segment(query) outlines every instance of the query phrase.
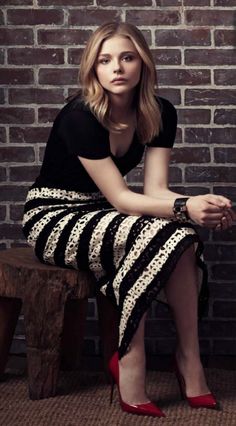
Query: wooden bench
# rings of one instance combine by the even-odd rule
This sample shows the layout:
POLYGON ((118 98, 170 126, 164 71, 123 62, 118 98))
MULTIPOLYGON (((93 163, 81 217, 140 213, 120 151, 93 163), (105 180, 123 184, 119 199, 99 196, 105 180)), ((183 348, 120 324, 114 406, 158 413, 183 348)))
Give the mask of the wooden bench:
MULTIPOLYGON (((35 257, 31 248, 19 248, 0 251, 0 376, 4 372, 17 321, 22 307, 23 310, 26 340, 29 393, 31 399, 47 398, 56 394, 59 369, 61 361, 63 366, 71 369, 76 366, 82 343, 87 309, 87 303, 88 297, 94 294, 94 283, 92 275, 88 272, 56 267, 40 263, 35 257)), ((103 345, 104 365, 106 366, 110 357, 117 347, 118 337, 118 317, 115 309, 101 293, 97 298, 97 302, 101 337, 103 345)))

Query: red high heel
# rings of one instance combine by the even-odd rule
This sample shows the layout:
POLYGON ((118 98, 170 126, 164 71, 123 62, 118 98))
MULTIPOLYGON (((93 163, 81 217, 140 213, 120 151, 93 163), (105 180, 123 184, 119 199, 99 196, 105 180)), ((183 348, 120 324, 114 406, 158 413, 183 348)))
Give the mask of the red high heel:
POLYGON ((215 409, 219 409, 219 405, 214 397, 212 393, 205 394, 197 396, 192 397, 188 397, 186 394, 186 387, 184 378, 179 369, 176 358, 174 358, 174 364, 173 366, 174 370, 179 386, 180 392, 182 399, 186 399, 191 408, 202 408, 215 409))
POLYGON ((150 416, 155 417, 165 417, 165 414, 154 404, 150 402, 142 404, 135 405, 131 405, 124 402, 121 397, 119 386, 119 365, 118 352, 115 352, 109 362, 109 369, 112 377, 112 381, 110 399, 110 403, 112 403, 113 397, 114 384, 117 383, 116 384, 118 388, 120 405, 122 410, 125 412, 133 414, 150 416))

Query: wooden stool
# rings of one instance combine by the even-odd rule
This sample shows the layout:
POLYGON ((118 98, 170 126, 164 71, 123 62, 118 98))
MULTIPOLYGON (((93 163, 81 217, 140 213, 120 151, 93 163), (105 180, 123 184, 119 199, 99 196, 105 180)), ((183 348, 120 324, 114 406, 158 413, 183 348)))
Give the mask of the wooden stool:
MULTIPOLYGON (((23 309, 26 339, 29 388, 29 395, 31 399, 47 398, 56 394, 57 384, 60 363, 61 359, 64 366, 71 368, 75 366, 82 343, 87 309, 87 298, 94 293, 94 283, 92 275, 88 272, 56 267, 40 263, 34 255, 32 248, 19 248, 0 251, 0 375, 4 372, 13 336, 22 305, 23 309)), ((118 337, 118 317, 115 309, 101 293, 97 299, 101 337, 103 342, 104 362, 106 366, 113 352, 117 349, 118 337)))

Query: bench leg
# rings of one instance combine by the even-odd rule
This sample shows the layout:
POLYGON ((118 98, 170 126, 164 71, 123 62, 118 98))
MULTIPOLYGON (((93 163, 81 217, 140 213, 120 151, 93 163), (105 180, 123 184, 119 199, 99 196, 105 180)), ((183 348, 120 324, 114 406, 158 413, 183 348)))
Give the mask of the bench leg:
POLYGON ((43 287, 43 281, 41 286, 41 292, 36 291, 32 291, 27 298, 23 302, 23 307, 27 349, 27 361, 28 371, 29 393, 30 398, 34 400, 55 396, 57 391, 57 384, 59 372, 60 360, 61 339, 63 326, 64 314, 64 308, 67 296, 64 291, 58 288, 51 283, 51 289, 43 287))
POLYGON ((13 337, 17 322, 21 309, 22 304, 21 299, 0 297, 0 377, 4 372, 7 361, 9 352, 13 337))
POLYGON ((64 325, 62 339, 62 346, 61 365, 63 369, 68 370, 78 369, 80 364, 81 353, 83 344, 84 332, 85 325, 87 312, 88 298, 78 300, 72 299, 66 301, 64 316, 64 325))
POLYGON ((108 379, 109 377, 108 364, 111 357, 118 347, 118 312, 108 299, 100 292, 97 296, 97 304, 99 321, 100 335, 102 343, 103 355, 104 365, 104 369, 108 379))

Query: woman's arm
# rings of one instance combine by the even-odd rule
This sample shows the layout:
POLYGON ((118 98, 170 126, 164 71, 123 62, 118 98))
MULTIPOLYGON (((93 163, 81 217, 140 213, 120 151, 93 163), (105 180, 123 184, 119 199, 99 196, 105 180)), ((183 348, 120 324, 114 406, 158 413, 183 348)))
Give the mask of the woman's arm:
POLYGON ((82 157, 78 157, 84 167, 99 189, 110 203, 120 212, 130 215, 149 215, 158 217, 173 217, 173 200, 165 200, 152 197, 148 195, 138 194, 130 190, 115 164, 110 157, 97 160, 93 160, 82 157))

